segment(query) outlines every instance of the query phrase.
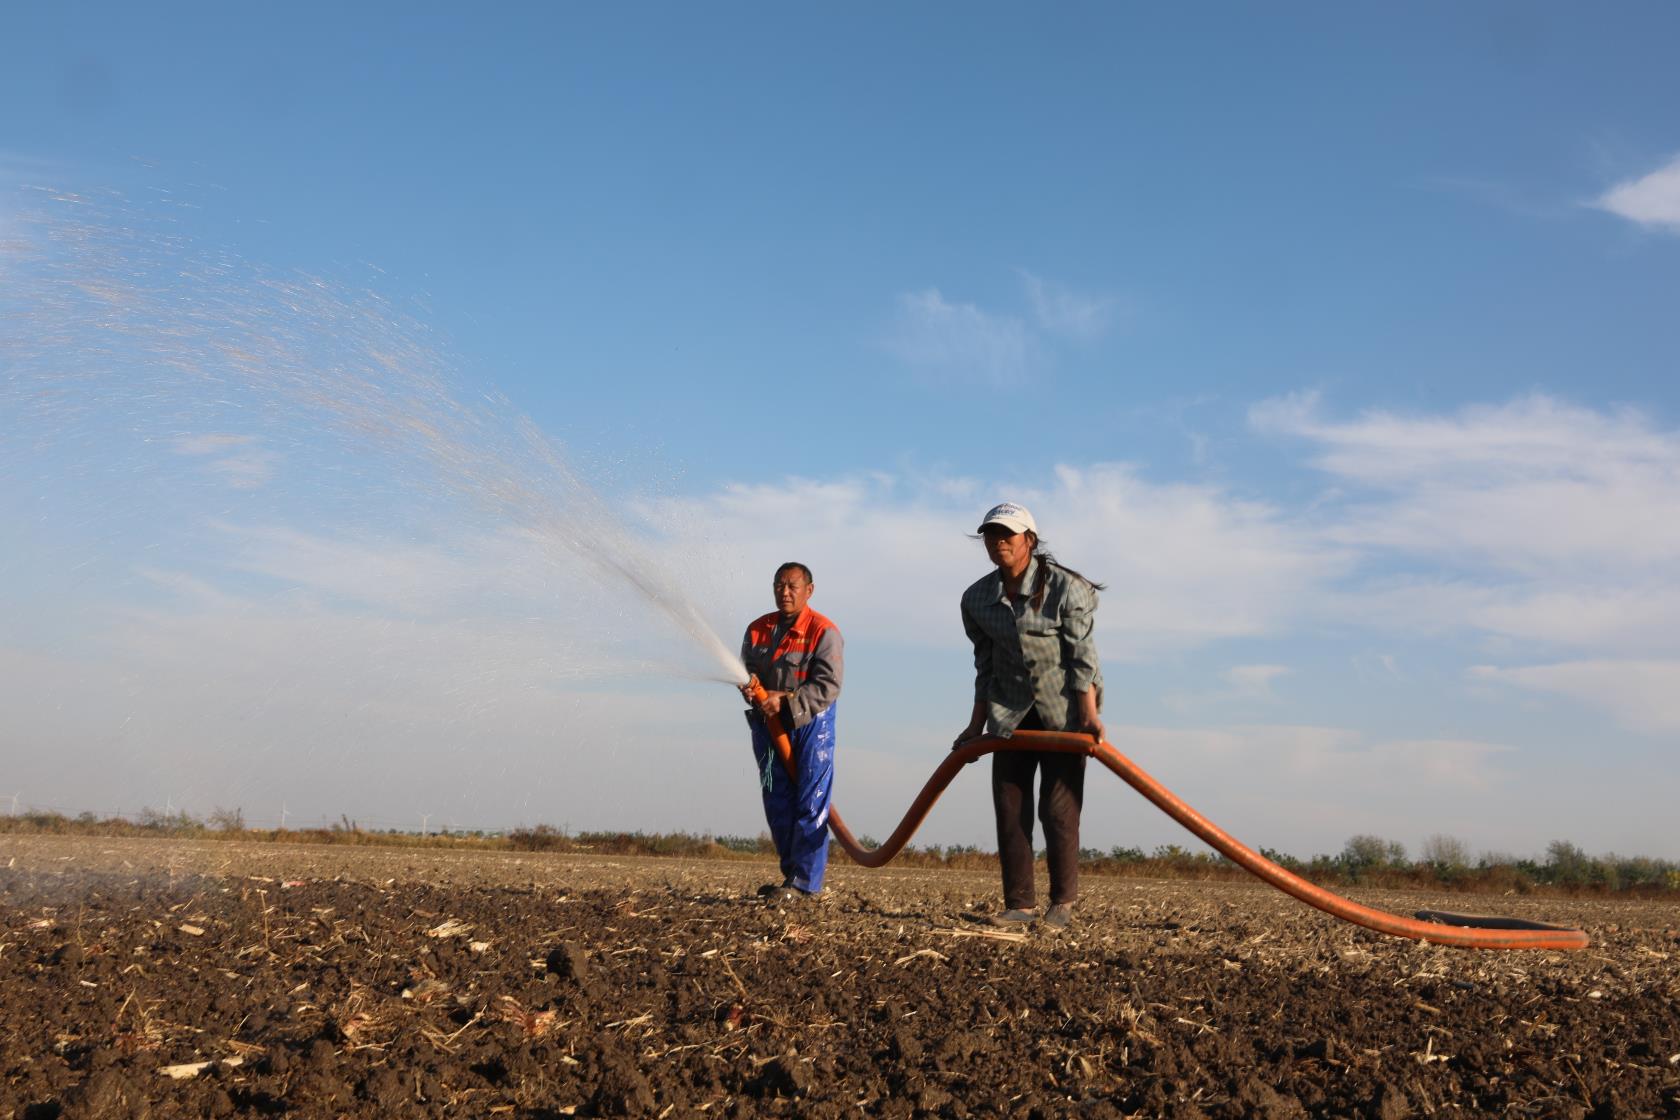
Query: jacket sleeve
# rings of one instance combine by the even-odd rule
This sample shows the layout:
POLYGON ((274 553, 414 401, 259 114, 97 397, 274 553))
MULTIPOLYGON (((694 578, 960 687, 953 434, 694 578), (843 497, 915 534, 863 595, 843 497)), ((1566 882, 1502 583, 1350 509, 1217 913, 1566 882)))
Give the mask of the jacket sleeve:
POLYGON ((977 702, 989 700, 993 668, 993 640, 981 627, 964 604, 961 611, 964 629, 973 646, 975 671, 975 687, 974 698, 977 702))
POLYGON ((1070 578, 1063 602, 1058 632, 1062 648, 1063 662, 1071 690, 1080 693, 1088 691, 1100 680, 1098 654, 1094 638, 1095 611, 1097 607, 1097 591, 1081 580, 1070 578))
POLYGON ((807 659, 805 680, 789 696, 787 701, 794 727, 803 727, 838 698, 843 680, 843 638, 838 628, 831 626, 824 630, 816 646, 807 659))

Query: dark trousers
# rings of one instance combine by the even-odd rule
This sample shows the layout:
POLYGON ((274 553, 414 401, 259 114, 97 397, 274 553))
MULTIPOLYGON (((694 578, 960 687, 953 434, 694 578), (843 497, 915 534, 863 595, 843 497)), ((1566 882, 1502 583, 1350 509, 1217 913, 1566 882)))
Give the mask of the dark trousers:
MULTIPOLYGON (((1033 784, 1035 771, 1042 771, 1037 813, 1045 832, 1051 904, 1072 904, 1078 897, 1079 822, 1082 806, 1086 756, 1055 752, 999 750, 992 755, 992 786, 1005 905, 1009 909, 1033 909, 1036 904, 1033 856, 1033 784)), ((1036 708, 1021 723, 1019 730, 1043 730, 1036 708)))

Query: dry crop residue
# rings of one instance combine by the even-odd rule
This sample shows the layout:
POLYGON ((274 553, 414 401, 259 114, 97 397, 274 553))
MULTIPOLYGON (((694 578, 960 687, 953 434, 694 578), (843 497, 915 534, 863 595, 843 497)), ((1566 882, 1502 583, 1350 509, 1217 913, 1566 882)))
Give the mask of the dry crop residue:
MULTIPOLYGON (((1089 878, 1073 931, 1000 940, 979 919, 996 901, 991 875, 835 868, 824 900, 773 909, 751 896, 767 865, 149 841, 4 837, 0 845, 0 1117, 407 1116, 1158 1116, 1162 1117, 1439 1116, 1609 1117, 1680 1116, 1680 906, 1502 898, 1500 909, 1582 924, 1596 940, 1586 953, 1475 953, 1388 939, 1343 925, 1260 887, 1089 878)), ((1397 911, 1464 901, 1430 896, 1362 898, 1397 911)))

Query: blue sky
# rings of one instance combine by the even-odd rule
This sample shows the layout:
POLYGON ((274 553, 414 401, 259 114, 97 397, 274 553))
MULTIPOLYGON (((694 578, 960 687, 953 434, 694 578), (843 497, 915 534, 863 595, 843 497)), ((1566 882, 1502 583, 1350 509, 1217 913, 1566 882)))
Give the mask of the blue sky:
MULTIPOLYGON (((1680 533, 1669 527, 1680 484, 1674 357, 1680 346, 1680 79, 1669 58, 1680 18, 1669 6, 1415 5, 1403 9, 933 5, 812 10, 770 6, 288 6, 285 10, 83 4, 0 15, 0 280, 11 317, 0 321, 0 509, 12 540, 0 565, 0 688, 15 718, 0 734, 0 799, 72 809, 242 806, 248 818, 501 826, 515 822, 752 834, 761 826, 735 701, 706 676, 708 657, 592 561, 606 550, 639 557, 733 644, 782 558, 805 559, 850 645, 837 798, 855 827, 883 836, 968 713, 969 666, 954 603, 985 560, 965 534, 998 498, 1026 501, 1063 559, 1109 584, 1099 621, 1114 742, 1242 840, 1308 855, 1370 831, 1412 846, 1439 832, 1481 851, 1536 853, 1550 840, 1678 859, 1670 746, 1680 726, 1680 533)), ((1086 842, 1148 846, 1186 838, 1117 783, 1094 779, 1086 842)), ((987 796, 978 774, 946 796, 925 839, 990 845, 987 796)))

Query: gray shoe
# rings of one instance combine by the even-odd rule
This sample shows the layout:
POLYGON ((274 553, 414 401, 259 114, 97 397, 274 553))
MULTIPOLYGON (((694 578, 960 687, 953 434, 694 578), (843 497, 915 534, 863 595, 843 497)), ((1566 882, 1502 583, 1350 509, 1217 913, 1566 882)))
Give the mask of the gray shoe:
POLYGON ((1010 909, 989 916, 988 920, 991 925, 999 927, 1019 929, 1024 928, 1034 922, 1037 916, 1034 911, 1026 909, 1010 909))
POLYGON ((1072 923, 1072 909, 1071 904, 1053 904, 1047 911, 1043 920, 1045 925, 1054 930, 1066 930, 1072 923))

